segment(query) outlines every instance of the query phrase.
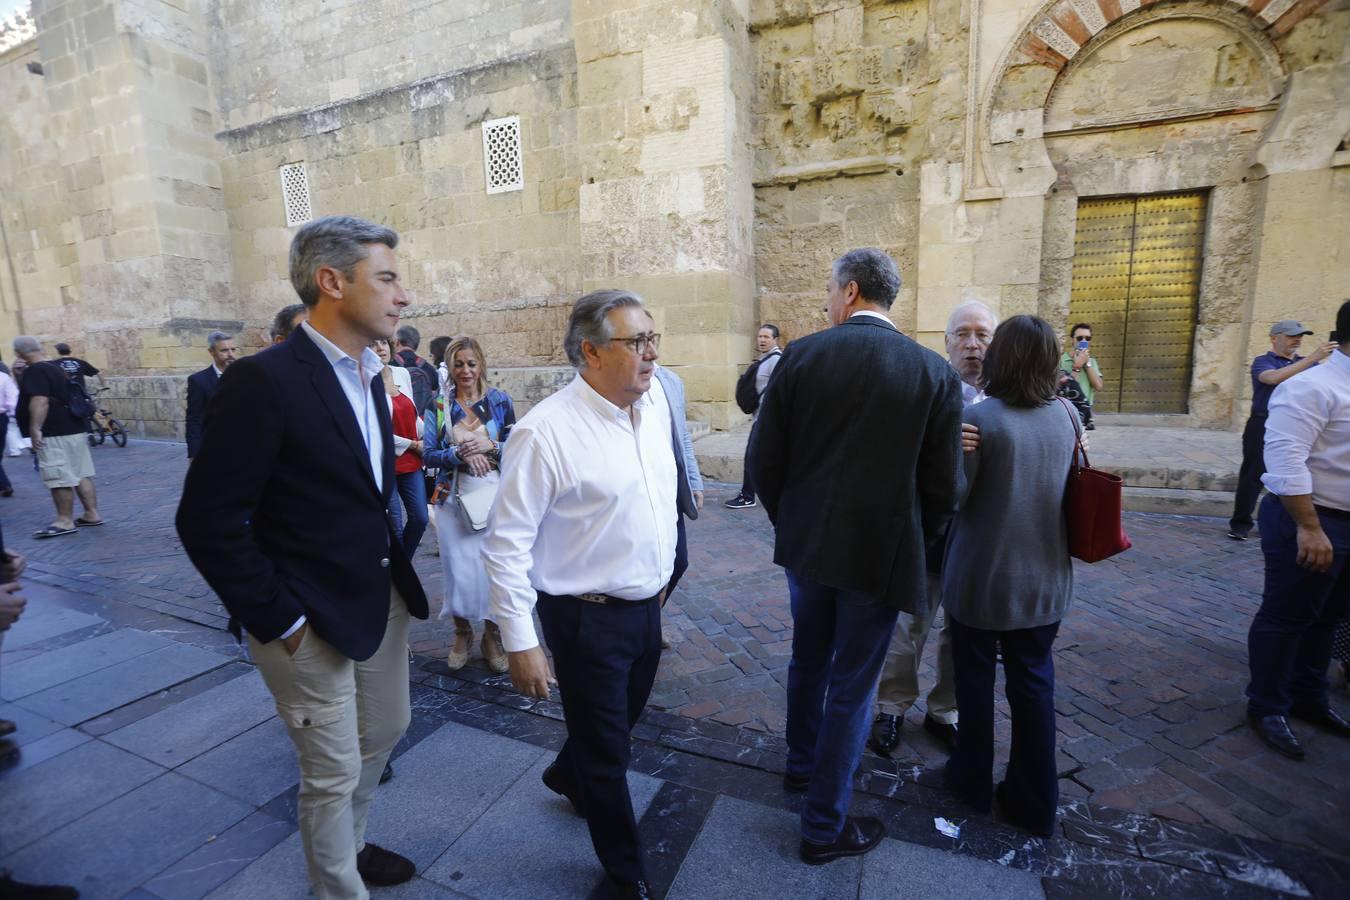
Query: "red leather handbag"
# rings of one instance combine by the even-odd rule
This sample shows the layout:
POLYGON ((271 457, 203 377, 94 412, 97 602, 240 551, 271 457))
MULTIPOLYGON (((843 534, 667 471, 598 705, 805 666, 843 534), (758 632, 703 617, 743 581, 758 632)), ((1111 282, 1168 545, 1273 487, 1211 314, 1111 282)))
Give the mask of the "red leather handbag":
POLYGON ((1067 518, 1069 551, 1072 557, 1090 563, 1101 561, 1131 548, 1132 544, 1122 527, 1122 506, 1123 478, 1091 467, 1081 441, 1082 430, 1077 414, 1070 405, 1061 400, 1075 426, 1076 444, 1065 491, 1065 509, 1067 518))

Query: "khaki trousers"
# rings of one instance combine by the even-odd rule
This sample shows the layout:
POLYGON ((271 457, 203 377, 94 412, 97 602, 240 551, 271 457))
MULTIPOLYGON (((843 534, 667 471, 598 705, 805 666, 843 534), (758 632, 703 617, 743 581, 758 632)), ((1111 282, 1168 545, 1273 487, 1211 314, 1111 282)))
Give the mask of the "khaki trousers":
POLYGON ((382 645, 370 659, 358 663, 346 657, 308 628, 295 655, 289 654, 280 639, 263 644, 249 636, 250 651, 296 747, 301 774, 298 802, 299 827, 314 895, 319 900, 366 900, 369 895, 356 868, 356 855, 365 845, 364 834, 371 800, 388 757, 410 722, 408 647, 409 613, 395 590, 391 596, 388 624, 382 645))
POLYGON ((937 662, 937 681, 928 696, 928 715, 944 725, 958 722, 951 632, 938 619, 946 615, 941 609, 941 582, 939 577, 929 573, 927 582, 930 613, 926 618, 900 612, 891 646, 886 656, 878 686, 877 699, 878 713, 903 717, 919 697, 919 670, 925 645, 935 624, 939 635, 937 662))

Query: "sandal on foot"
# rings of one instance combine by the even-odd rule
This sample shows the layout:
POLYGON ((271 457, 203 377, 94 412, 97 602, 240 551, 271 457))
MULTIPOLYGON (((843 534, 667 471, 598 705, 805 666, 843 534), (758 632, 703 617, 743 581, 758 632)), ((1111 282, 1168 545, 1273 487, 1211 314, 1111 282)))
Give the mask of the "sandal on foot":
POLYGON ((42 539, 72 534, 76 533, 77 529, 73 527, 68 529, 63 529, 53 525, 35 532, 34 531, 33 538, 42 539))
POLYGON ((104 520, 91 521, 81 517, 74 520, 77 527, 96 527, 104 525, 104 520))

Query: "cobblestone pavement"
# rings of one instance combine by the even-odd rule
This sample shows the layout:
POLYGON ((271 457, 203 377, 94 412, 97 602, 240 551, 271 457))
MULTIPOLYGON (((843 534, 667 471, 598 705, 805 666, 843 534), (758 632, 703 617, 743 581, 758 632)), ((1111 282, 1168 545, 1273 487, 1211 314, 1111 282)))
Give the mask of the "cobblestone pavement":
MULTIPOLYGON (((1136 548, 1118 559, 1076 569, 1076 601, 1056 643, 1062 799, 1161 817, 1179 827, 1212 826, 1236 838, 1268 838, 1350 858, 1350 744, 1296 725, 1308 745, 1309 760, 1298 764, 1264 750, 1243 725, 1247 625, 1260 597, 1260 544, 1230 542, 1219 520, 1129 514, 1126 523, 1136 548)), ((728 485, 710 487, 705 515, 690 525, 691 568, 666 611, 673 645, 661 668, 648 717, 671 733, 662 741, 705 756, 781 771, 784 691, 791 632, 785 581, 772 560, 772 534, 762 510, 729 511, 720 506, 735 490, 728 485)), ((6 458, 17 496, 0 502, 8 542, 31 559, 31 578, 220 628, 224 623, 218 603, 185 559, 173 533, 172 520, 185 463, 181 445, 134 442, 128 449, 100 448, 94 453, 106 527, 55 540, 34 541, 30 533, 49 521, 50 505, 25 458, 6 458)), ((922 704, 910 714, 897 760, 865 759, 863 788, 897 795, 898 785, 937 785, 943 753, 920 728, 922 704)), ((500 688, 476 659, 456 678, 446 677, 443 661, 448 628, 434 620, 416 626, 412 641, 425 677, 500 688)), ((431 534, 417 560, 433 602, 441 588, 431 534)), ((998 733, 1004 754, 1008 733, 1005 708, 998 733)), ((1346 708, 1345 692, 1337 687, 1335 704, 1346 708)))

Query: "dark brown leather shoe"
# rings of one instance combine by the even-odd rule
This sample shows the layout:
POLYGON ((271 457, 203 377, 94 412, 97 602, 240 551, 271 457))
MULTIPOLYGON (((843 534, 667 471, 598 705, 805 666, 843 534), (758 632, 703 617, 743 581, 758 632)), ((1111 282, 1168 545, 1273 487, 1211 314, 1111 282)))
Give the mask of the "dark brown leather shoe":
POLYGON ((650 900, 653 896, 647 883, 641 880, 633 882, 620 881, 613 879, 608 879, 611 894, 617 900, 650 900))
POLYGON ((871 817, 849 817, 845 819, 844 826, 838 838, 832 844, 819 844, 803 839, 799 846, 799 858, 807 864, 816 865, 827 863, 840 858, 865 854, 877 846, 884 836, 884 827, 879 820, 871 817))
POLYGON ((1332 708, 1314 709, 1295 707, 1289 714, 1294 718, 1317 725, 1323 730, 1334 735, 1345 737, 1350 737, 1350 722, 1332 708))
POLYGON ((16 725, 12 720, 0 719, 0 738, 14 733, 17 729, 16 725))
POLYGON ((899 746, 901 728, 904 720, 900 717, 883 713, 879 713, 874 720, 867 746, 882 757, 890 759, 893 752, 899 746))
POLYGON ((943 723, 926 714, 923 723, 924 730, 932 735, 942 742, 949 755, 955 752, 958 735, 958 726, 954 723, 943 723))
POLYGON ((582 818, 586 817, 583 805, 576 790, 558 768, 556 760, 549 765, 542 774, 542 781, 551 791, 569 800, 576 814, 582 818))
POLYGON ((411 880, 417 872, 412 861, 398 854, 367 842, 365 846, 357 855, 357 867, 359 875, 367 885, 380 887, 397 885, 411 880))
POLYGON ((15 881, 8 870, 0 870, 0 896, 6 900, 78 900, 79 894, 75 887, 52 885, 36 885, 15 881))
POLYGON ((1289 727, 1285 717, 1278 715, 1261 716, 1257 715, 1248 715, 1249 723, 1257 736, 1270 747, 1286 757, 1297 760, 1305 760, 1306 752, 1296 736, 1289 727))

